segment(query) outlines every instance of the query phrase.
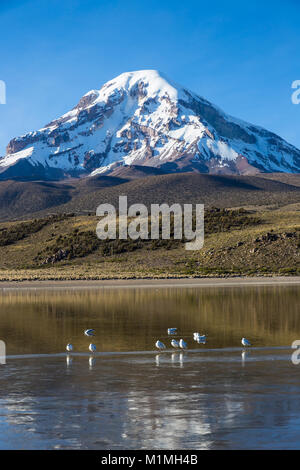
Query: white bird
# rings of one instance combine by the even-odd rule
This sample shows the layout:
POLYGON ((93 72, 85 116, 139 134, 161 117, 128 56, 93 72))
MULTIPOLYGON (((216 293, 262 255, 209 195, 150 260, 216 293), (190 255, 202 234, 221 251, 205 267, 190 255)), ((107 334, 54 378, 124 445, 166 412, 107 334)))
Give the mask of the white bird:
POLYGON ((206 335, 199 335, 196 340, 198 343, 205 343, 206 341, 206 335))
POLYGON ((161 349, 159 350, 165 349, 166 349, 166 348, 165 344, 158 340, 155 344, 156 348, 161 349))
POLYGON ((241 342, 244 347, 251 346, 251 344, 246 338, 242 338, 241 342))
POLYGON ((69 352, 73 351, 73 345, 69 343, 66 345, 66 350, 69 352))
POLYGON ((179 342, 174 339, 172 339, 171 344, 174 348, 179 348, 179 342))
POLYGON ((169 333, 167 334, 175 334, 177 332, 177 328, 168 328, 167 332, 169 333))
POLYGON ((89 349, 92 353, 96 352, 96 348, 95 344, 90 343, 92 344, 89 345, 89 349))
POLYGON ((88 329, 84 331, 84 334, 87 336, 95 336, 94 333, 95 330, 93 329, 88 329))
POLYGON ((180 339, 179 344, 180 348, 183 349, 187 349, 187 343, 182 339, 180 339))

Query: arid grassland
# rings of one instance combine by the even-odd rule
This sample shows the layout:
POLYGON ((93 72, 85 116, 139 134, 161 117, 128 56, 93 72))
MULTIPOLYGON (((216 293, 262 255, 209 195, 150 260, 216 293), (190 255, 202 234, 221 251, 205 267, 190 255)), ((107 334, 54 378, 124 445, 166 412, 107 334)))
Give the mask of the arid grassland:
POLYGON ((94 215, 81 216, 70 213, 53 215, 25 221, 7 222, 0 223, 0 280, 30 280, 113 279, 152 278, 254 276, 279 275, 300 275, 300 221, 298 204, 277 208, 271 207, 263 208, 251 207, 235 209, 207 209, 205 215, 205 241, 203 249, 199 251, 185 251, 184 240, 99 241, 95 231, 98 220, 94 215))

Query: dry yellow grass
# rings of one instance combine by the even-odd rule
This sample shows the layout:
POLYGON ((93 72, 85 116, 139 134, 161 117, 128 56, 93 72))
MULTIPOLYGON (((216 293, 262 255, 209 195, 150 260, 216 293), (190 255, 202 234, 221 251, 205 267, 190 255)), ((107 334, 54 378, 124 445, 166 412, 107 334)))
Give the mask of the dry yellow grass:
MULTIPOLYGON (((240 229, 233 229, 228 232, 216 233, 206 236, 203 250, 193 252, 185 250, 184 245, 168 250, 164 248, 152 250, 148 247, 111 256, 104 256, 97 250, 84 257, 65 260, 49 265, 41 265, 35 261, 37 254, 50 244, 60 235, 71 233, 74 229, 95 231, 97 218, 93 216, 79 216, 51 223, 38 232, 31 235, 24 239, 7 246, 0 246, 0 280, 36 280, 109 279, 153 278, 212 276, 259 275, 273 274, 296 275, 300 274, 298 238, 280 238, 276 242, 254 244, 254 240, 271 231, 279 235, 287 232, 300 233, 300 218, 299 211, 268 209, 261 211, 253 211, 253 215, 258 216, 262 221, 261 225, 250 226, 240 229)), ((0 228, 12 226, 12 223, 2 223, 0 228)))

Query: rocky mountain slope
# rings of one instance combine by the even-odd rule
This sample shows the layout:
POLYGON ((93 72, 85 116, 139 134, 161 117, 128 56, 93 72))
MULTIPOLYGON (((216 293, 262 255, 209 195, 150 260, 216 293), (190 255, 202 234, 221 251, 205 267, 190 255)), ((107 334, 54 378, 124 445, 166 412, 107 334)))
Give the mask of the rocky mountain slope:
POLYGON ((99 90, 93 90, 84 95, 73 109, 39 130, 14 139, 7 145, 7 154, 0 159, 0 179, 19 178, 24 180, 47 179, 62 179, 66 177, 84 175, 110 174, 120 167, 126 165, 136 165, 156 168, 164 172, 192 171, 215 174, 256 174, 262 172, 279 172, 300 173, 300 151, 276 135, 260 127, 252 125, 229 116, 205 99, 174 83, 158 72, 152 70, 125 73, 108 82, 99 90))
POLYGON ((207 207, 220 207, 224 208, 256 206, 285 207, 288 211, 290 206, 294 204, 293 211, 300 208, 300 175, 282 174, 268 174, 270 179, 262 176, 216 175, 189 173, 165 174, 142 177, 141 172, 136 172, 131 166, 132 174, 126 166, 123 174, 117 176, 109 175, 98 175, 86 178, 74 178, 57 182, 41 181, 0 181, 0 221, 20 219, 28 219, 63 213, 88 214, 95 214, 96 209, 100 203, 109 203, 118 207, 119 196, 127 194, 129 205, 137 202, 145 204, 150 210, 150 205, 154 203, 160 204, 164 202, 169 204, 178 203, 183 204, 187 201, 192 204, 203 203, 207 207), (287 176, 286 182, 280 181, 280 176, 287 176), (289 184, 289 176, 294 180, 289 184))

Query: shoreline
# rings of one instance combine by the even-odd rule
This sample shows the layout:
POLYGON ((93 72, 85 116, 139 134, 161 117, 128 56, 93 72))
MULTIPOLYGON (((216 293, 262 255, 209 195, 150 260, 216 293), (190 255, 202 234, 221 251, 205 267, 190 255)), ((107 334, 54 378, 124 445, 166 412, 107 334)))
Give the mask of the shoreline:
POLYGON ((246 278, 242 277, 228 278, 177 278, 145 279, 117 279, 95 280, 52 280, 12 281, 0 281, 0 291, 15 290, 59 289, 117 289, 144 288, 196 288, 219 287, 235 287, 258 286, 282 286, 286 285, 291 286, 296 285, 300 286, 300 276, 287 277, 281 276, 276 277, 250 277, 246 278))

